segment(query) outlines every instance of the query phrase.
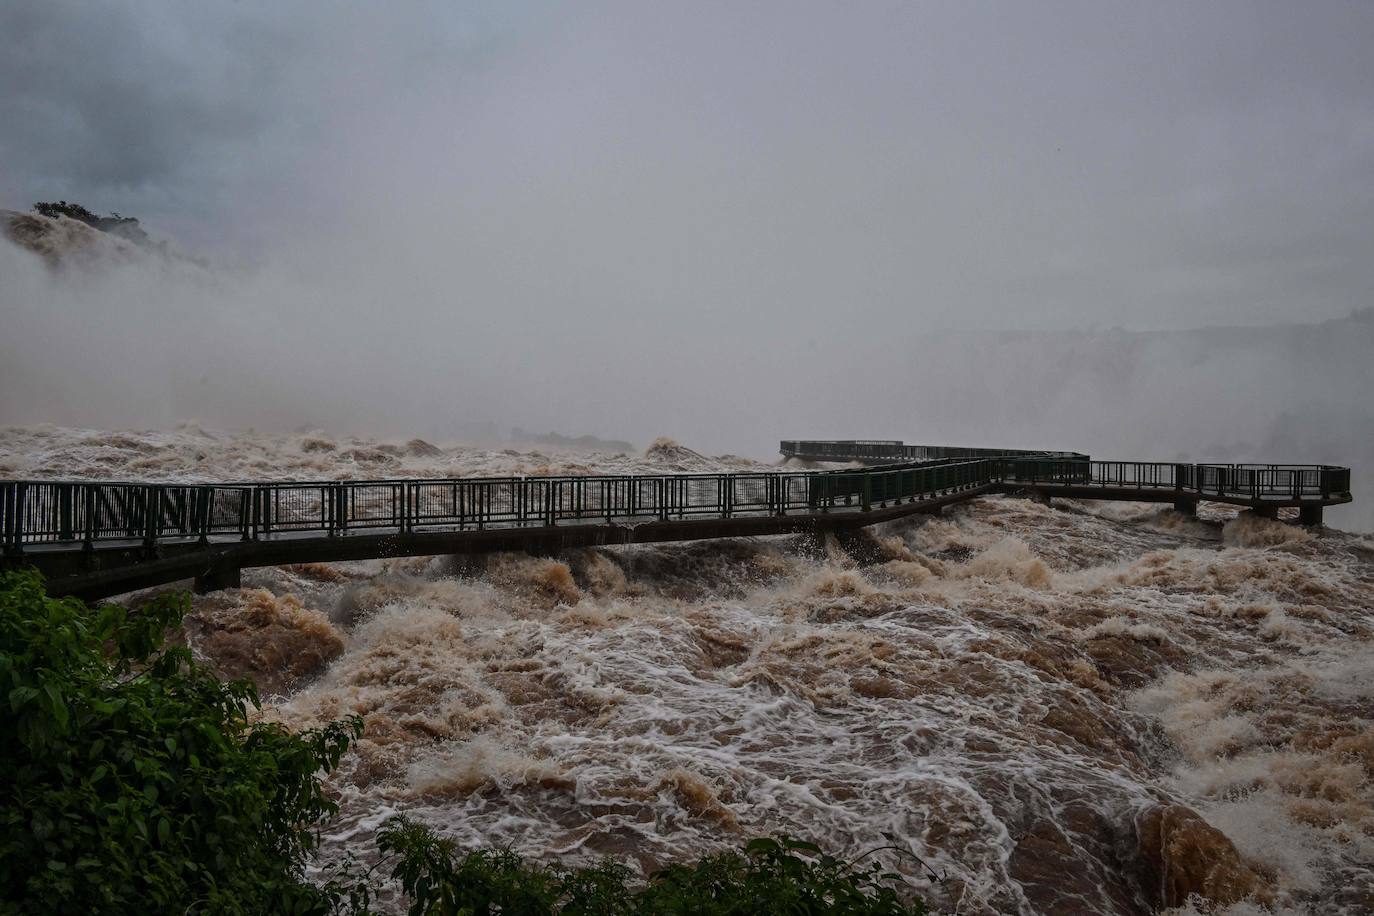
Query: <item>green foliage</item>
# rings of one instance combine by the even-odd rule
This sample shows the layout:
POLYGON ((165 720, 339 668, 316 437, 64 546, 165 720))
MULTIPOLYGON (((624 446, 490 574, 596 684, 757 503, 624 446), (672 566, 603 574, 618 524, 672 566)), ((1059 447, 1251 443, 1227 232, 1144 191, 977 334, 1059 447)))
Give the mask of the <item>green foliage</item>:
POLYGON ((188 649, 164 645, 164 635, 188 609, 185 596, 165 596, 134 613, 113 605, 90 609, 78 601, 47 598, 39 577, 26 572, 0 575, 0 831, 0 913, 121 913, 126 912, 327 913, 330 896, 302 879, 305 862, 318 844, 318 826, 337 810, 322 790, 317 774, 334 766, 362 727, 356 718, 297 736, 274 724, 249 722, 258 697, 249 682, 221 683, 193 662, 188 649))
POLYGON ((32 209, 40 215, 54 219, 62 216, 82 222, 96 229, 114 234, 134 242, 145 245, 149 243, 148 236, 142 229, 137 218, 120 216, 116 211, 107 216, 100 216, 77 203, 62 200, 55 202, 36 202, 32 209))
POLYGON ((742 916, 758 914, 885 916, 913 916, 927 912, 919 901, 904 902, 893 887, 902 880, 875 865, 863 867, 824 855, 817 846, 786 837, 754 840, 741 853, 728 852, 706 857, 692 865, 674 865, 651 876, 646 885, 636 887, 629 869, 609 861, 583 870, 530 864, 508 849, 480 850, 460 855, 452 842, 407 819, 397 817, 378 834, 378 846, 397 861, 393 871, 411 901, 410 916, 578 916, 636 914, 644 916, 742 916))
POLYGON ((55 202, 39 202, 34 204, 32 209, 43 216, 54 219, 60 216, 64 216, 94 226, 101 217, 77 203, 69 203, 64 200, 55 202))

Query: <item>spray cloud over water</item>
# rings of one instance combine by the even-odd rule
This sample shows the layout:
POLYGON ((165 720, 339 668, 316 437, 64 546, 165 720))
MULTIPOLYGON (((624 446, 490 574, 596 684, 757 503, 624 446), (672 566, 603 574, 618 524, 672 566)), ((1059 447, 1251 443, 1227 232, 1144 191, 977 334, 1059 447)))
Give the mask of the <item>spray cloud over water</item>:
POLYGON ((286 8, 190 4, 170 13, 137 3, 93 13, 63 3, 17 2, 0 13, 0 115, 19 128, 1 137, 0 206, 61 197, 142 216, 144 226, 206 257, 111 257, 59 269, 9 243, 0 244, 0 423, 166 428, 190 419, 221 428, 299 428, 451 441, 516 426, 647 442, 667 432, 709 450, 765 457, 781 436, 868 436, 1082 450, 1117 458, 1368 462, 1370 320, 1348 316, 1370 305, 1370 202, 1357 193, 1370 166, 1367 10, 1191 9, 1188 29, 1155 9, 1053 16, 1018 8, 847 10, 825 7, 700 11, 636 4, 553 9, 540 4, 428 9, 413 17, 348 2, 317 18, 286 8), (1266 82, 1249 79, 1259 49, 1275 54, 1266 82), (1315 168, 1303 137, 1320 137, 1324 158, 1315 168))

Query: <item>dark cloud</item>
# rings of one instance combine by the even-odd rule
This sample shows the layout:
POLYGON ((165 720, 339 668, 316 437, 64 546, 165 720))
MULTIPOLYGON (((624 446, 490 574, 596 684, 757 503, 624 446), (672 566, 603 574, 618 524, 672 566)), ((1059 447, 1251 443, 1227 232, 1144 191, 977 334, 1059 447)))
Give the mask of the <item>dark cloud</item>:
POLYGON ((274 75, 280 70, 281 44, 267 29, 253 29, 207 14, 203 30, 158 14, 152 6, 142 9, 51 0, 21 2, 0 9, 0 86, 0 116, 9 127, 0 137, 4 158, 10 165, 9 183, 31 194, 46 192, 49 184, 76 197, 138 201, 140 196, 175 189, 184 179, 206 179, 206 159, 218 160, 253 146, 276 113, 269 99, 274 75))
POLYGON ((0 146, 0 187, 8 207, 59 196, 155 217, 213 243, 211 226, 244 216, 244 196, 256 205, 309 176, 312 161, 353 131, 364 131, 388 98, 426 66, 462 71, 465 61, 435 60, 450 51, 481 60, 480 44, 500 32, 483 16, 456 19, 440 5, 416 5, 398 15, 369 4, 340 3, 317 9, 288 4, 128 2, 92 5, 71 0, 17 0, 0 6, 0 146))
POLYGON ((703 297, 789 298, 769 305, 781 314, 808 308, 778 273, 801 271, 803 291, 858 300, 873 314, 896 319, 914 307, 936 323, 1181 325, 1201 321, 1275 321, 1298 309, 1337 316, 1369 301, 1374 211, 1374 8, 1366 4, 780 4, 737 6, 626 4, 565 9, 437 4, 86 4, 61 0, 18 0, 0 8, 0 189, 13 205, 60 195, 132 213, 208 246, 321 224, 372 226, 380 209, 425 206, 489 222, 482 244, 570 262, 623 250, 648 271, 629 285, 641 296, 662 285, 662 270, 689 270, 703 297))

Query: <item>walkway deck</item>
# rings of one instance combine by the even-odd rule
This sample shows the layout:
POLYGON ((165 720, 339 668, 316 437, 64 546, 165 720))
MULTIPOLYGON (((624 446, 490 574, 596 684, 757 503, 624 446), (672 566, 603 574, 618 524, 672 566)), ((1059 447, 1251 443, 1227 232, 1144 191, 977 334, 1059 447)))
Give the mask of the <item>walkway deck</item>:
POLYGON ((1241 505, 1274 516, 1280 507, 1298 507, 1303 523, 1320 523, 1322 507, 1351 501, 1348 468, 1310 465, 1230 465, 1094 461, 1082 454, 915 446, 894 442, 830 442, 794 440, 781 444, 784 456, 814 461, 880 463, 857 469, 696 474, 219 484, 39 481, 0 482, 0 568, 35 567, 47 577, 50 593, 95 599, 193 577, 201 591, 238 584, 240 568, 298 563, 515 550, 546 553, 577 547, 852 529, 916 513, 938 512, 947 505, 992 493, 1025 492, 1034 496, 1168 502, 1187 512, 1204 500, 1241 505))

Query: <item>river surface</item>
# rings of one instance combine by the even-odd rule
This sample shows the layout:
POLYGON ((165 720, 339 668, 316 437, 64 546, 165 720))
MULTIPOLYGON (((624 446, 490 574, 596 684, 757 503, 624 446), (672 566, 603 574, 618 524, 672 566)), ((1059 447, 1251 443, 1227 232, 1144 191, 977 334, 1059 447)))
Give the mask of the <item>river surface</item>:
MULTIPOLYGON (((303 728, 352 712, 366 717, 366 735, 329 781, 344 809, 325 837, 326 855, 368 851, 370 835, 393 814, 406 811, 466 845, 508 843, 532 858, 582 863, 609 854, 645 871, 774 832, 792 833, 847 856, 894 844, 914 855, 883 854, 936 909, 964 914, 1127 914, 1213 912, 1374 913, 1374 541, 1328 528, 1316 531, 1206 507, 1197 520, 1151 506, 993 497, 874 529, 876 562, 859 563, 835 544, 789 537, 575 551, 556 559, 500 555, 473 562, 426 558, 245 570, 243 588, 197 598, 185 634, 195 650, 226 674, 254 676, 268 696, 264 715, 303 728)), ((740 470, 762 466, 731 456, 709 458, 663 440, 643 455, 576 455, 295 436, 215 433, 187 425, 170 432, 106 432, 35 426, 0 430, 0 475, 178 480, 740 470)))

